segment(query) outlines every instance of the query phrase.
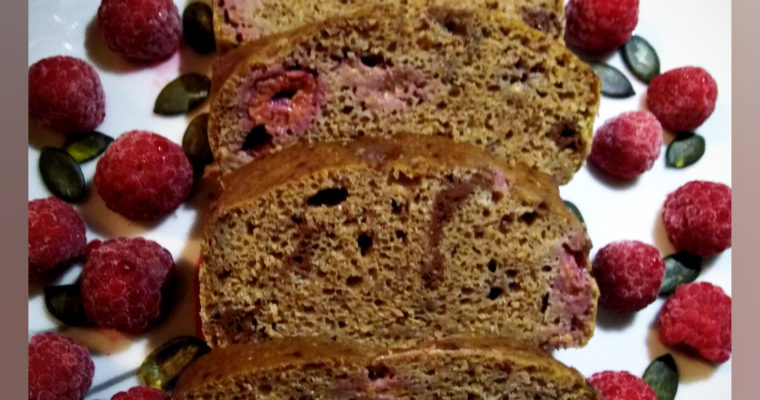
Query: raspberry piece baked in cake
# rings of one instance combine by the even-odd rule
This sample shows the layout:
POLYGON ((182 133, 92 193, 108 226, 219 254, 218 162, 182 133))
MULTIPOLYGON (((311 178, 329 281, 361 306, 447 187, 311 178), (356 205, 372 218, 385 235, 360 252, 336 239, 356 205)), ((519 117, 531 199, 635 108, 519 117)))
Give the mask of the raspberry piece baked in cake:
POLYGON ((582 225, 565 207, 551 178, 526 168, 513 168, 475 147, 436 137, 400 136, 392 140, 365 138, 345 144, 300 145, 262 158, 226 176, 221 185, 223 189, 204 226, 199 274, 199 293, 203 336, 212 347, 292 336, 320 336, 389 345, 459 333, 490 334, 513 337, 547 349, 582 345, 593 335, 598 289, 590 274, 588 255, 591 244, 582 225))
POLYGON ((512 163, 523 163, 553 176, 559 183, 566 183, 583 163, 591 148, 592 126, 599 102, 599 80, 590 68, 558 42, 512 18, 482 10, 439 6, 408 13, 397 9, 380 7, 262 39, 228 53, 214 65, 208 137, 215 159, 224 171, 233 170, 268 152, 285 148, 298 141, 319 142, 346 141, 360 136, 389 137, 401 132, 432 136, 442 136, 481 147, 512 163))
MULTIPOLYGON (((424 0, 258 0, 212 0, 214 18, 215 38, 220 49, 229 49, 265 36, 290 30, 312 23, 353 12, 362 7, 385 5, 394 5, 400 7, 421 7, 432 2, 424 0)), ((471 6, 479 7, 490 12, 502 12, 519 18, 528 25, 549 35, 558 40, 562 40, 564 29, 564 2, 560 0, 474 0, 467 3, 471 6)), ((444 1, 438 0, 433 4, 440 4, 444 1)))
POLYGON ((184 370, 172 394, 173 400, 210 399, 277 399, 302 398, 346 400, 353 399, 490 399, 597 400, 601 399, 579 372, 560 363, 541 351, 510 340, 491 337, 458 336, 436 341, 428 341, 412 348, 383 350, 378 348, 322 339, 289 338, 256 345, 238 345, 214 350, 184 370))

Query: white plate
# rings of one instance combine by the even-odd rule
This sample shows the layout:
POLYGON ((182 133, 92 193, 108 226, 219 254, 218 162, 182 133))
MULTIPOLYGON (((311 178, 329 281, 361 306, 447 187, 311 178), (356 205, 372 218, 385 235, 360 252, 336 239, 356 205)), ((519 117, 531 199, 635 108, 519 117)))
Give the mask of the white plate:
MULTIPOLYGON (((563 197, 574 202, 583 213, 594 245, 592 252, 615 240, 634 239, 654 244, 665 255, 673 252, 658 217, 666 194, 688 181, 697 179, 731 183, 731 3, 719 0, 641 0, 639 22, 636 33, 647 39, 658 51, 663 71, 686 65, 696 65, 706 68, 717 81, 719 92, 716 108, 709 120, 697 130, 707 141, 707 152, 697 164, 682 170, 667 169, 664 162, 664 148, 654 168, 630 184, 614 183, 584 166, 561 191, 563 197)), ((160 117, 152 113, 153 102, 161 88, 181 72, 207 72, 212 58, 196 56, 186 45, 169 60, 148 68, 134 67, 109 51, 94 28, 94 20, 99 2, 95 0, 29 0, 29 65, 45 57, 62 54, 86 59, 98 70, 106 95, 106 119, 98 129, 114 137, 132 129, 147 129, 161 134, 179 143, 188 122, 198 111, 188 116, 160 117)), ((109 211, 94 192, 86 202, 78 206, 88 226, 87 240, 120 236, 141 236, 157 241, 172 253, 181 271, 178 304, 167 320, 147 335, 130 338, 116 333, 79 329, 65 331, 100 351, 94 357, 96 368, 93 387, 86 399, 108 399, 117 392, 139 384, 130 372, 137 368, 149 351, 175 335, 195 333, 191 279, 198 253, 197 211, 192 201, 180 207, 177 212, 154 225, 135 224, 109 211)), ((728 399, 731 395, 731 361, 716 366, 665 347, 659 342, 653 324, 664 300, 659 300, 630 318, 621 318, 601 311, 594 337, 585 348, 555 351, 554 356, 588 376, 601 370, 625 370, 639 376, 653 359, 668 351, 675 356, 681 375, 677 399, 728 399)), ((45 145, 60 145, 63 140, 60 136, 31 127, 28 157, 28 196, 30 200, 49 196, 40 179, 37 167, 39 149, 45 145)), ((628 72, 617 53, 607 61, 621 69, 631 80, 637 93, 635 97, 622 100, 603 98, 595 127, 621 112, 641 109, 646 88, 628 72)), ((731 295, 731 249, 709 260, 698 280, 718 284, 731 295)), ((57 327, 55 321, 46 313, 39 288, 30 286, 28 335, 57 327)), ((95 160, 83 165, 83 173, 90 182, 94 172, 95 160)), ((61 282, 73 281, 81 270, 75 267, 62 278, 61 282)), ((187 1, 179 0, 177 4, 182 11, 187 1)), ((673 137, 666 133, 666 142, 673 137)))

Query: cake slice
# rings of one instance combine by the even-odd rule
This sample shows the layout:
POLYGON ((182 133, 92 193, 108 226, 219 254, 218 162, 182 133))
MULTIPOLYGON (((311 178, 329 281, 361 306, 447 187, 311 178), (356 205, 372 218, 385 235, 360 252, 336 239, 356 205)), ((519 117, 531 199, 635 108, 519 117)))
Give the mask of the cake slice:
POLYGON ((598 108, 600 83, 594 72, 561 44, 516 20, 484 10, 438 6, 407 14, 393 7, 379 7, 262 39, 228 53, 214 66, 208 137, 215 159, 224 171, 232 170, 267 152, 280 150, 298 141, 319 142, 342 141, 361 136, 390 137, 400 132, 431 136, 442 136, 479 146, 510 162, 520 162, 553 176, 559 183, 566 183, 582 165, 590 149, 593 121, 598 108))
MULTIPOLYGON (((220 49, 229 49, 265 36, 294 29, 307 24, 353 12, 362 7, 371 7, 375 5, 396 5, 400 7, 422 6, 432 0, 254 0, 212 0, 215 34, 217 45, 220 49)), ((564 33, 564 0, 472 0, 467 4, 486 10, 514 15, 533 28, 540 30, 561 41, 564 33)))
POLYGON ((537 350, 511 340, 489 337, 454 337, 443 340, 428 342, 412 348, 383 351, 370 347, 315 339, 291 338, 258 345, 240 345, 214 350, 189 366, 182 374, 172 394, 172 400, 216 399, 220 400, 245 399, 304 399, 315 400, 384 399, 451 400, 455 399, 572 400, 600 400, 599 396, 578 371, 566 366, 537 350))
POLYGON ((511 167, 475 147, 443 138, 399 135, 395 139, 363 138, 345 144, 300 144, 282 152, 267 155, 226 176, 221 185, 223 189, 204 226, 199 274, 200 313, 203 336, 212 347, 265 341, 275 337, 318 336, 391 346, 459 333, 490 334, 515 338, 546 349, 582 345, 593 335, 598 289, 589 272, 588 254, 591 244, 582 225, 565 207, 551 178, 526 168, 511 167))

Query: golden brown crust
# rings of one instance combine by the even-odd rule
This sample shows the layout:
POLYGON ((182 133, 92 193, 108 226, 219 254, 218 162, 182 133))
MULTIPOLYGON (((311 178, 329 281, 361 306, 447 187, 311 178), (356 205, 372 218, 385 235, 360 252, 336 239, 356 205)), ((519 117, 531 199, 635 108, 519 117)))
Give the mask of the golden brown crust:
MULTIPOLYGON (((182 374, 172 394, 173 400, 186 400, 204 398, 230 399, 251 397, 266 398, 269 392, 262 394, 257 382, 266 382, 268 377, 283 374, 296 377, 289 387, 267 388, 281 396, 293 395, 299 391, 300 384, 309 387, 312 380, 326 379, 315 371, 332 369, 342 371, 343 376, 326 374, 334 381, 324 383, 320 388, 330 388, 324 392, 311 391, 308 398, 320 399, 367 398, 391 396, 395 398, 426 398, 426 393, 414 393, 422 385, 413 376, 435 371, 436 389, 443 393, 451 393, 464 388, 450 387, 456 385, 472 385, 476 399, 490 391, 519 398, 535 395, 545 399, 584 400, 599 400, 598 396, 579 372, 560 363, 541 351, 510 339, 487 336, 470 336, 464 335, 426 342, 410 348, 380 349, 347 342, 335 342, 314 338, 296 338, 280 339, 266 344, 233 346, 215 350, 190 365, 182 374), (552 390, 544 393, 532 391, 545 389, 535 387, 536 382, 552 390), (486 382, 481 381, 498 375, 498 381, 486 382), (474 375, 468 372, 476 369, 481 372, 474 375), (458 369, 462 365, 468 365, 468 370, 458 369)), ((447 399, 446 395, 435 398, 447 399)))
MULTIPOLYGON (((267 152, 278 151, 298 142, 346 141, 362 135, 388 137, 404 131, 420 135, 440 135, 479 146, 508 161, 527 164, 553 176, 564 184, 583 163, 590 148, 594 118, 598 107, 600 83, 593 71, 564 47, 518 21, 496 13, 453 7, 434 7, 408 15, 388 6, 370 10, 360 10, 348 16, 328 20, 267 37, 230 52, 218 62, 213 75, 209 140, 215 158, 224 170, 233 169, 267 152), (295 66, 311 71, 322 84, 315 118, 288 134, 266 131, 271 141, 260 147, 246 147, 247 134, 258 124, 245 106, 246 90, 257 78, 250 74, 276 74, 295 66), (395 89, 377 89, 372 77, 366 78, 369 69, 357 64, 362 52, 382 54, 388 65, 375 67, 372 73, 389 74, 399 80, 395 89), (444 33, 429 24, 449 24, 451 18, 468 33, 444 33), (428 46, 444 48, 446 63, 438 59, 428 46), (344 54, 337 58, 334 54, 342 45, 344 54), (489 31, 482 34, 475 27, 489 31), (379 95, 376 90, 390 90, 379 95)), ((445 29, 461 29, 455 24, 445 29)))

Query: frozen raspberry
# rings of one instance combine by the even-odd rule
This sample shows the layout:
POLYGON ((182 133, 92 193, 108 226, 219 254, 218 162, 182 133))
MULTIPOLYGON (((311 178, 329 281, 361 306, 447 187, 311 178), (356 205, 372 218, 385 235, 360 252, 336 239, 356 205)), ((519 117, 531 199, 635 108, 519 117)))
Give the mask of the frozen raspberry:
POLYGON ((97 165, 94 180, 98 193, 104 200, 108 208, 119 213, 132 220, 151 220, 171 213, 189 196, 193 181, 193 171, 189 160, 180 146, 157 134, 145 131, 132 131, 122 135, 110 145, 97 165))
POLYGON ((632 33, 638 22, 639 0, 570 0, 565 7, 566 19, 566 28, 565 39, 567 43, 581 50, 593 53, 604 53, 614 50, 625 43, 631 37, 632 33))
POLYGON ((619 312, 633 312, 644 308, 655 300, 664 277, 665 265, 657 249, 650 245, 637 241, 621 241, 611 243, 599 250, 594 259, 592 273, 597 281, 600 291, 600 297, 599 302, 601 306, 619 312))
POLYGON ((101 82, 95 70, 87 63, 77 58, 65 56, 57 56, 40 60, 30 67, 28 79, 29 111, 30 117, 43 127, 60 133, 84 132, 93 130, 102 122, 105 116, 105 97, 101 82))
POLYGON ((597 130, 592 143, 592 148, 589 158, 592 162, 607 173, 622 179, 633 179, 650 169, 660 154, 662 143, 662 128, 654 115, 646 111, 625 112, 607 121, 597 130))
POLYGON ((599 394, 602 400, 657 400, 657 395, 649 384, 645 381, 625 371, 605 371, 594 374, 587 380, 599 394))
POLYGON ((45 333, 33 336, 28 345, 29 400, 81 400, 91 385, 95 368, 90 354, 86 348, 68 338, 52 333, 45 333))
POLYGON ((114 395, 110 400, 168 400, 169 398, 168 394, 161 390, 153 388, 138 386, 139 387, 134 387, 125 392, 120 392, 114 395))
POLYGON ((658 320, 659 337, 662 343, 669 346, 682 345, 695 350, 705 358, 716 363, 722 363, 728 360, 731 354, 731 298, 719 287, 707 282, 700 282, 677 286, 674 294, 667 300, 660 313, 658 320))
POLYGON ((710 74, 702 68, 696 67, 683 67, 663 73, 657 76, 651 81, 647 91, 646 101, 648 109, 656 116, 664 128, 676 132, 693 130, 704 123, 714 110, 717 97, 717 84, 710 74))
POLYGON ((141 333, 162 316, 163 308, 168 304, 174 266, 174 262, 170 253, 155 242, 139 238, 119 238, 99 243, 90 249, 82 274, 81 289, 85 312, 100 327, 111 328, 130 333, 141 333))
POLYGON ((177 8, 171 0, 102 0, 96 16, 106 42, 110 49, 133 61, 150 63, 165 59, 172 55, 179 47, 181 35, 181 19, 177 8))
POLYGON ((677 249, 704 256, 716 255, 731 246, 731 189, 724 184, 702 181, 691 181, 680 187, 675 191, 667 196, 663 208, 662 219, 670 240, 677 249))
POLYGON ((86 231, 84 222, 78 213, 72 206, 57 198, 52 197, 44 199, 34 200, 28 203, 28 239, 29 269, 32 274, 51 272, 67 265, 71 260, 84 254, 86 243, 86 231))

